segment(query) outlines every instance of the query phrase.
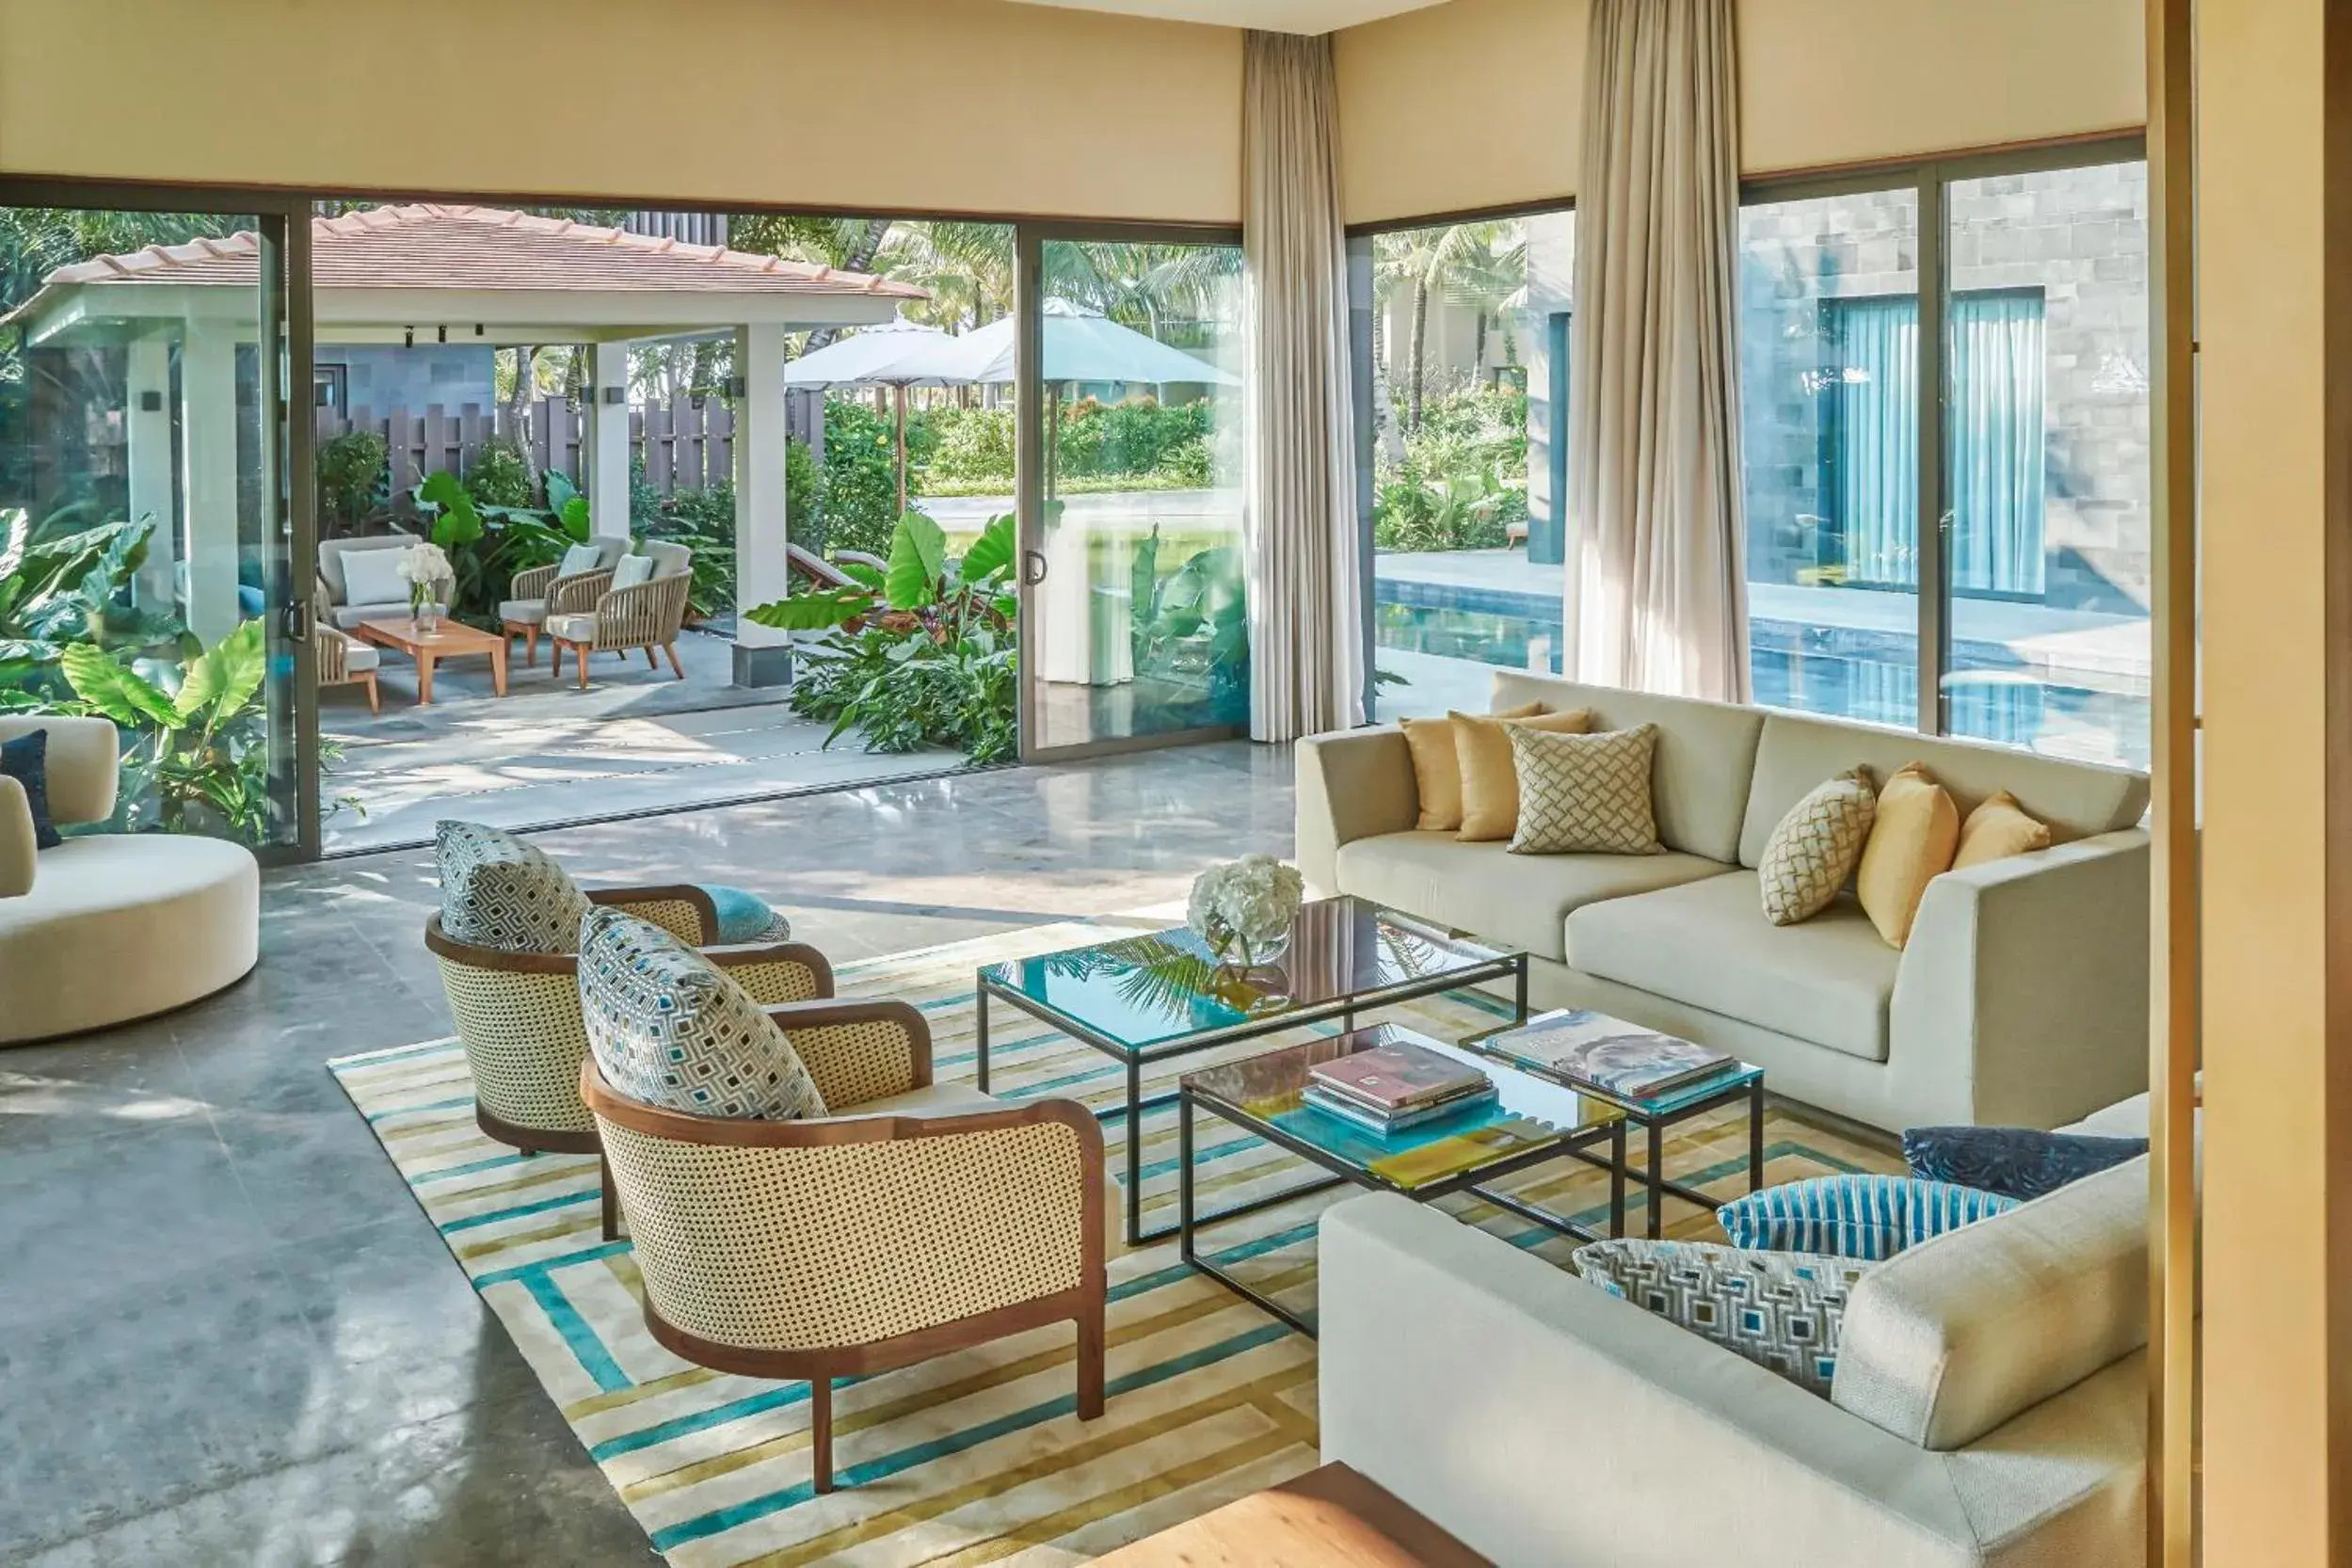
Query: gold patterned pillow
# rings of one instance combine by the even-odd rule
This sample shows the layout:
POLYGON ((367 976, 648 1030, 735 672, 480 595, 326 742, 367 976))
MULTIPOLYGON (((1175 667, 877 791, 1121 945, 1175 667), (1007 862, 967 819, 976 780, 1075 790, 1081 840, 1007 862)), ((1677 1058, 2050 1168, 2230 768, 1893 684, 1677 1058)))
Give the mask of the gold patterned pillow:
POLYGON ((1591 734, 1552 733, 1523 725, 1504 726, 1512 747, 1519 795, 1518 820, 1508 847, 1512 854, 1594 853, 1623 855, 1661 854, 1652 799, 1651 777, 1657 727, 1646 724, 1629 729, 1591 734))
POLYGON ((1827 908, 1852 876, 1860 861, 1876 817, 1877 797, 1867 768, 1858 768, 1817 786, 1795 806, 1773 830, 1757 867, 1764 911, 1771 924, 1785 925, 1802 922, 1827 908))

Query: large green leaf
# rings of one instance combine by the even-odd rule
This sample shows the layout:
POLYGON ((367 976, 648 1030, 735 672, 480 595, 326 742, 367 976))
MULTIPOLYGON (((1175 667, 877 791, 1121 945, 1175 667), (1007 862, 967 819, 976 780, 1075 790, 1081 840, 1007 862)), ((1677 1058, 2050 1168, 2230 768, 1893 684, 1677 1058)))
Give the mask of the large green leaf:
POLYGON ((816 631, 840 626, 874 609, 872 594, 857 589, 839 588, 801 594, 755 607, 744 613, 746 618, 761 626, 789 631, 816 631))
POLYGON ((428 476, 416 489, 417 498, 440 509, 433 520, 432 540, 445 551, 480 540, 484 531, 484 521, 457 475, 444 470, 428 476))
POLYGON ((561 515, 565 513, 572 501, 584 498, 568 473, 560 470, 552 468, 544 471, 543 481, 550 509, 561 515))
POLYGON ((1016 517, 1006 514, 991 519, 962 561, 959 574, 962 584, 967 587, 978 586, 1012 567, 1016 547, 1016 517))
POLYGON ((893 608, 912 610, 935 603, 946 557, 946 537, 933 519, 911 509, 901 518, 894 533, 885 583, 887 600, 893 608))
POLYGON ((68 681, 77 696, 95 712, 127 728, 159 728, 168 731, 180 727, 181 719, 170 696, 119 663, 93 644, 77 644, 66 649, 59 660, 68 681))
POLYGON ((201 717, 207 729, 241 711, 260 689, 267 670, 264 623, 257 619, 247 621, 188 666, 175 703, 177 713, 184 722, 201 717))
POLYGON ((575 543, 584 543, 590 537, 591 517, 590 504, 587 498, 575 492, 570 495, 556 507, 559 524, 566 535, 575 543))

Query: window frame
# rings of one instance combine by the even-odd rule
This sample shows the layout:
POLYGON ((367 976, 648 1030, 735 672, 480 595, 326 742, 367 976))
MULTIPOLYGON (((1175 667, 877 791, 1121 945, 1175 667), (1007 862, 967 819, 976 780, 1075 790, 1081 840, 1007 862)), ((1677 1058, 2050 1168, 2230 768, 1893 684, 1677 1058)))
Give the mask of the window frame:
POLYGON ((1917 731, 1938 737, 1951 734, 1947 677, 1951 670, 1950 554, 1954 520, 1946 503, 1950 492, 1950 428, 1945 408, 1945 348, 1951 291, 1946 248, 1949 226, 1948 188, 1954 182, 2009 174, 2044 173, 2149 160, 2145 134, 2135 133, 1778 174, 1742 179, 1739 207, 1911 188, 1916 199, 1919 333, 1916 429, 1920 455, 1918 511, 1922 534, 1917 552, 1917 731), (1933 537, 1927 537, 1928 520, 1933 520, 1933 537))

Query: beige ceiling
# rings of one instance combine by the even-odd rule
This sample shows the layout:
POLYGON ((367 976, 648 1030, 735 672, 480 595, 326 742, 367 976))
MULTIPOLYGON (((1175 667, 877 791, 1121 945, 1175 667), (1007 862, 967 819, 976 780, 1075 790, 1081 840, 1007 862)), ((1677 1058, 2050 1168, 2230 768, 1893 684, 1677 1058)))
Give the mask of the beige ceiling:
POLYGON ((1444 0, 1021 0, 1028 3, 1239 27, 1315 35, 1438 4, 1444 0))

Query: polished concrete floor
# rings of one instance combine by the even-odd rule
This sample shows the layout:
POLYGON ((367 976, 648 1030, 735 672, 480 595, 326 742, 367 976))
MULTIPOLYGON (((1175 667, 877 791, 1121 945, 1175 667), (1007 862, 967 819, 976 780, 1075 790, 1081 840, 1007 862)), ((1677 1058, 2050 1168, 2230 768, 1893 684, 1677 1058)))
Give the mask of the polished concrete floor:
MULTIPOLYGON (((233 990, 177 1016, 64 1044, 0 1049, 0 1561, 50 1565, 604 1564, 654 1561, 644 1538, 460 1272, 322 1064, 327 1057, 446 1034, 448 1016, 419 932, 436 896, 425 854, 401 853, 331 862, 267 879, 261 968, 233 990)), ((1201 865, 1250 850, 1288 853, 1291 836, 1290 760, 1279 750, 1235 744, 1064 766, 995 771, 565 830, 538 840, 587 881, 723 879, 760 890, 792 915, 798 934, 844 962, 1032 923, 1177 899, 1201 865)))

